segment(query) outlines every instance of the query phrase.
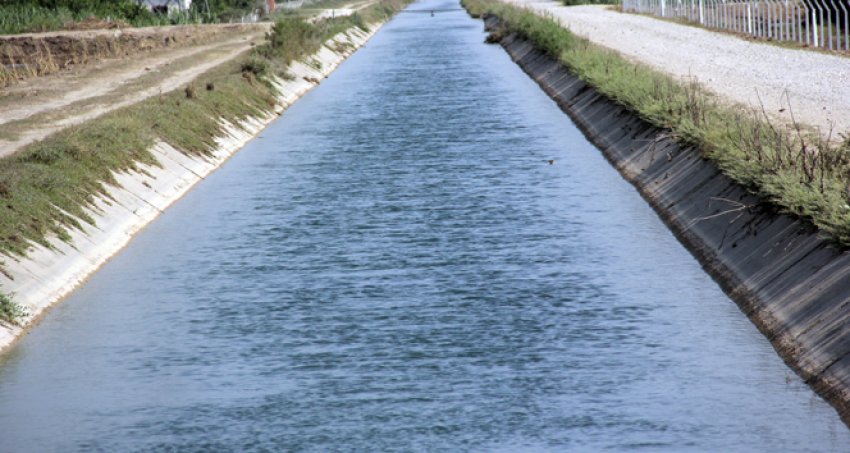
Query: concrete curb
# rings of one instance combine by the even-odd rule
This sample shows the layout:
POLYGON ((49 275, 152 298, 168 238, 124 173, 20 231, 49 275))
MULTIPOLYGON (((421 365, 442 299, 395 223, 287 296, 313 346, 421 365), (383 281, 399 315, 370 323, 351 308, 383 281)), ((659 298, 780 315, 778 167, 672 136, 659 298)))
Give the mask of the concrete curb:
MULTIPOLYGON (((514 34, 502 39, 501 44, 516 63, 539 84, 629 182, 633 184, 684 245, 769 340, 780 355, 812 388, 835 407, 846 424, 850 425, 850 277, 850 254, 836 248, 810 225, 778 212, 721 173, 713 163, 703 158, 697 149, 679 144, 666 131, 651 125, 582 81, 555 59, 536 49, 533 44, 514 34)), ((498 18, 491 16, 484 19, 488 29, 498 24, 498 18)))

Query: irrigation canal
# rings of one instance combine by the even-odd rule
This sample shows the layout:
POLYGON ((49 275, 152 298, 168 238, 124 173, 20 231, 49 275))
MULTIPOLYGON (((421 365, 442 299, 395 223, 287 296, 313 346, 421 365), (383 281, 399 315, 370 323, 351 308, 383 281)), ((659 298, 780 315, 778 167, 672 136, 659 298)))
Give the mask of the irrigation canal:
MULTIPOLYGON (((482 24, 458 10, 435 14, 400 14, 324 83, 300 101, 250 145, 156 221, 5 356, 0 372, 0 451, 224 451, 357 450, 593 451, 602 449, 656 451, 840 451, 850 447, 850 434, 833 411, 789 371, 764 339, 667 230, 650 208, 499 46, 485 45, 482 24)), ((449 1, 427 0, 410 8, 439 10, 458 7, 449 1)))

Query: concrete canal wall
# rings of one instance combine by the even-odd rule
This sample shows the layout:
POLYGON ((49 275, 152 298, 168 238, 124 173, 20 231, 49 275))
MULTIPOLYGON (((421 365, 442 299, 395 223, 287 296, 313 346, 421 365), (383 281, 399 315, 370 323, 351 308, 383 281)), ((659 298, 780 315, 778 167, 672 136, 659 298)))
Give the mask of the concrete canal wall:
POLYGON ((304 60, 310 63, 294 62, 287 71, 294 76, 291 80, 276 79, 272 81, 279 91, 278 103, 265 116, 248 118, 240 124, 225 124, 226 135, 216 138, 218 146, 209 157, 188 155, 163 142, 158 143, 151 149, 161 166, 137 165, 137 170, 115 175, 118 185, 107 187, 106 195, 96 199, 87 213, 95 220, 95 227, 81 221, 84 229, 71 231, 71 240, 66 242, 56 237, 49 239, 50 247, 34 244, 25 258, 5 256, 4 274, 0 274, 0 287, 29 312, 18 325, 0 325, 0 350, 4 350, 36 323, 45 310, 70 292, 129 242, 134 235, 170 205, 190 190, 193 186, 219 167, 287 108, 334 70, 344 60, 369 40, 382 24, 374 24, 367 33, 353 27, 346 33, 335 36, 319 52, 304 60))
MULTIPOLYGON (((850 279, 850 253, 839 250, 807 223, 780 213, 733 182, 711 162, 702 158, 699 150, 679 144, 664 130, 652 126, 579 79, 557 61, 535 48, 533 44, 514 35, 508 35, 500 43, 519 66, 541 86, 575 122, 625 178, 635 186, 685 246, 771 342, 787 363, 822 396, 836 407, 846 424, 850 419, 850 279)), ((490 28, 498 23, 497 18, 489 17, 484 20, 490 28)))

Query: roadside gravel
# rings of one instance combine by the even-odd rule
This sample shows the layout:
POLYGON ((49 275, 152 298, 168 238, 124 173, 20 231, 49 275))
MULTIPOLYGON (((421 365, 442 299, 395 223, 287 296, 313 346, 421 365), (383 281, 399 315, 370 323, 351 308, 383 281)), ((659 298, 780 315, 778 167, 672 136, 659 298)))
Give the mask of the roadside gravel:
POLYGON ((824 54, 810 51, 784 48, 638 15, 620 13, 603 6, 579 6, 567 7, 553 1, 519 0, 504 0, 505 2, 528 7, 540 13, 548 12, 573 32, 605 47, 616 50, 628 58, 642 62, 681 79, 694 77, 707 88, 729 100, 760 109, 759 97, 769 113, 788 121, 792 111, 797 121, 817 127, 825 137, 833 130, 832 137, 837 138, 839 133, 850 133, 850 58, 824 54))

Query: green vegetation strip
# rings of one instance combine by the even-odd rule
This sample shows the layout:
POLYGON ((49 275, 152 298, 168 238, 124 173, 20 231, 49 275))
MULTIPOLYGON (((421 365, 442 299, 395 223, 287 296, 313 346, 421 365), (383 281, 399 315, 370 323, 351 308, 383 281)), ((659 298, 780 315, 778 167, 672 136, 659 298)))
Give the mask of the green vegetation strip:
MULTIPOLYGON (((201 0, 192 2, 187 10, 181 11, 172 10, 168 13, 154 13, 143 6, 140 0, 0 0, 0 34, 10 34, 51 31, 72 28, 85 28, 90 25, 85 21, 110 21, 118 25, 138 27, 195 23, 216 23, 234 20, 238 22, 243 15, 262 9, 264 0, 201 0)), ((158 2, 165 6, 176 6, 177 2, 158 2)))
POLYGON ((670 131, 670 135, 682 142, 695 145, 705 157, 715 162, 722 171, 750 191, 785 212, 811 222, 844 246, 850 245, 850 207, 848 203, 850 176, 850 138, 841 134, 825 138, 818 132, 799 124, 779 124, 765 112, 722 102, 694 81, 680 82, 647 66, 630 62, 615 52, 592 44, 587 40, 576 36, 549 17, 541 17, 527 10, 510 6, 494 0, 463 0, 464 7, 476 18, 490 13, 501 19, 501 28, 494 31, 494 37, 515 32, 559 60, 583 80, 611 99, 623 105, 653 125, 670 131))
POLYGON ((0 293, 0 323, 4 323, 18 325, 18 320, 27 315, 26 310, 20 305, 14 302, 10 296, 0 293))
POLYGON ((271 33, 267 35, 267 42, 255 50, 243 63, 242 71, 251 72, 267 81, 269 76, 287 77, 286 68, 292 61, 317 52, 326 41, 338 34, 355 27, 368 32, 367 24, 385 21, 409 2, 405 0, 384 0, 359 12, 346 16, 321 21, 316 24, 312 24, 298 17, 285 15, 276 21, 271 33))
MULTIPOLYGON (((198 78, 193 85, 149 99, 138 104, 111 112, 85 124, 64 130, 0 160, 0 252, 10 256, 24 256, 31 242, 50 247, 48 237, 52 234, 66 240, 70 240, 69 229, 82 228, 82 223, 95 224, 87 212, 98 196, 107 196, 107 186, 116 184, 114 173, 136 169, 140 163, 158 165, 149 148, 159 139, 190 155, 208 155, 216 146, 214 138, 223 135, 222 120, 236 124, 248 117, 269 114, 275 105, 278 94, 267 78, 270 74, 283 74, 288 63, 315 53, 323 43, 335 35, 356 26, 384 21, 407 4, 406 0, 384 0, 355 15, 322 21, 315 25, 288 18, 276 23, 266 42, 245 58, 217 67, 198 78)), ((22 313, 7 296, 0 294, 0 320, 13 320, 22 313)))
POLYGON ((122 24, 136 27, 201 22, 202 16, 196 13, 168 16, 154 14, 135 2, 127 0, 120 1, 104 0, 5 0, 0 3, 0 34, 11 34, 50 31, 76 27, 80 23, 88 19, 109 20, 122 24))
MULTIPOLYGON (((262 10, 265 0, 200 0, 192 2, 187 10, 167 13, 155 13, 142 6, 140 1, 134 0, 0 0, 0 34, 12 34, 42 32, 66 29, 86 28, 91 25, 87 21, 109 21, 121 26, 139 27, 182 24, 239 22, 244 15, 262 10)), ((284 15, 312 15, 321 9, 342 8, 349 0, 321 0, 313 2, 306 1, 307 8, 286 9, 280 8, 270 16, 275 20, 284 15)), ((365 14, 374 14, 374 10, 365 12, 365 14)), ((172 7, 177 3, 168 2, 172 7)), ((388 8, 387 2, 381 2, 388 8)))

